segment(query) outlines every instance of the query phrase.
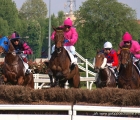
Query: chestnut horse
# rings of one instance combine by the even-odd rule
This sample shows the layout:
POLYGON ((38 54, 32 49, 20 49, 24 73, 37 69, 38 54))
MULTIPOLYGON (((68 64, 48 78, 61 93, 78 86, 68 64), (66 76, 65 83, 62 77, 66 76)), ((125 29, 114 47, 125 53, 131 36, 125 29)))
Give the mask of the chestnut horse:
POLYGON ((133 62, 133 55, 131 53, 129 48, 128 47, 130 46, 124 46, 121 50, 119 56, 120 66, 119 73, 118 82, 118 86, 119 88, 130 89, 136 89, 140 88, 140 76, 138 71, 134 65, 133 62))
POLYGON ((96 86, 97 88, 110 87, 116 87, 116 82, 115 77, 113 73, 109 68, 110 67, 106 66, 107 60, 105 57, 104 53, 100 52, 97 52, 96 56, 95 57, 95 61, 94 72, 98 73, 97 74, 96 79, 96 86))
POLYGON ((56 33, 55 34, 54 40, 55 46, 55 51, 54 51, 48 64, 48 66, 52 73, 50 76, 51 78, 51 82, 52 80, 52 75, 55 80, 56 85, 61 86, 59 87, 64 87, 65 84, 68 79, 68 82, 70 87, 79 88, 80 82, 80 75, 78 65, 75 65, 73 68, 71 65, 71 61, 67 51, 64 47, 63 45, 64 43, 64 32, 63 28, 52 28, 54 29, 56 33))
POLYGON ((4 37, 0 38, 0 54, 4 53, 5 55, 4 63, 3 68, 2 74, 5 84, 19 85, 26 86, 33 88, 34 88, 33 74, 31 72, 29 75, 25 75, 25 70, 22 59, 17 55, 15 50, 12 44, 8 38, 7 37, 4 37))

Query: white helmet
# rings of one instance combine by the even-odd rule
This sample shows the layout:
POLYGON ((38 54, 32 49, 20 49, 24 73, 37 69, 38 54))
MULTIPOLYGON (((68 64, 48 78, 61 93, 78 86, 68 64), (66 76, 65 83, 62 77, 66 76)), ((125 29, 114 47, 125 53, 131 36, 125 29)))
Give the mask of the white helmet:
POLYGON ((105 42, 104 47, 105 48, 112 48, 112 43, 110 42, 105 42))

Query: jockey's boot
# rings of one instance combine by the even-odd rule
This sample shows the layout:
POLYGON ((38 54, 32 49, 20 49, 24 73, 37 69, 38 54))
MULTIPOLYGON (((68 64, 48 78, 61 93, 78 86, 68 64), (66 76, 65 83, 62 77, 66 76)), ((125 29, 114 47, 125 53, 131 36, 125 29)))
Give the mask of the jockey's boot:
POLYGON ((30 69, 26 69, 25 75, 29 75, 31 73, 30 69))
POLYGON ((74 64, 77 64, 77 57, 78 56, 74 55, 74 60, 75 60, 74 64))
POLYGON ((75 63, 72 63, 70 68, 72 69, 70 70, 73 70, 75 66, 75 63))
POLYGON ((118 79, 119 73, 116 67, 114 70, 116 72, 114 73, 115 75, 116 82, 118 82, 118 79))

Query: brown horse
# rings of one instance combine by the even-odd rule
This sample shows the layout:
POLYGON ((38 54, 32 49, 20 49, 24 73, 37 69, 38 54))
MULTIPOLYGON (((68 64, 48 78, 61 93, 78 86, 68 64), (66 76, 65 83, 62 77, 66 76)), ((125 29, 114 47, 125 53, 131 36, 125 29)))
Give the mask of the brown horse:
MULTIPOLYGON (((54 27, 55 33, 56 31, 54 40, 55 46, 55 51, 53 53, 48 65, 50 70, 52 71, 52 75, 55 80, 56 85, 59 85, 60 87, 64 87, 65 84, 68 79, 68 82, 70 86, 71 87, 78 88, 80 84, 80 75, 78 65, 75 65, 73 68, 71 65, 71 61, 66 49, 63 47, 64 41, 64 33, 63 28, 55 28, 54 27)), ((52 80, 52 77, 51 78, 52 80)))
POLYGON ((8 38, 7 37, 3 37, 1 38, 0 39, 0 54, 4 53, 5 55, 4 63, 3 68, 3 72, 2 70, 3 77, 5 84, 19 85, 26 86, 33 88, 34 88, 33 74, 31 72, 29 75, 25 75, 24 69, 25 70, 22 59, 17 55, 15 50, 12 44, 8 38))
POLYGON ((119 88, 130 89, 136 89, 140 88, 140 76, 138 71, 134 65, 133 64, 133 56, 130 51, 129 46, 124 46, 121 50, 119 55, 120 67, 118 81, 118 86, 119 88))
POLYGON ((116 82, 115 77, 113 73, 109 68, 110 67, 106 66, 107 61, 106 60, 104 53, 100 52, 97 52, 96 56, 95 57, 95 62, 94 71, 97 72, 96 85, 97 88, 110 87, 116 87, 116 82), (102 67, 103 66, 105 67, 102 67))

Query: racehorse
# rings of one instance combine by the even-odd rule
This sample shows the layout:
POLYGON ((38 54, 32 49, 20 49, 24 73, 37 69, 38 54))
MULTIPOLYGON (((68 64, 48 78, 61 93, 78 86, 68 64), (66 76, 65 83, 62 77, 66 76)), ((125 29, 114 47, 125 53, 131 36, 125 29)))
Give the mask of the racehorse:
POLYGON ((23 63, 22 58, 19 57, 19 55, 17 55, 15 50, 10 40, 6 37, 2 37, 1 39, 0 37, 0 54, 4 53, 5 55, 4 63, 3 68, 2 74, 5 84, 19 85, 26 86, 33 88, 34 88, 33 74, 31 72, 29 75, 25 75, 25 69, 23 63))
POLYGON ((133 62, 133 56, 131 52, 130 51, 129 46, 124 46, 121 50, 119 56, 120 66, 119 73, 118 82, 118 86, 119 88, 130 89, 136 89, 140 88, 140 76, 138 71, 134 65, 133 62))
POLYGON ((50 60, 48 66, 52 73, 51 76, 49 73, 49 75, 51 78, 52 81, 52 75, 55 80, 55 85, 62 87, 64 87, 65 84, 68 79, 68 82, 70 87, 79 88, 80 82, 80 75, 78 65, 72 66, 71 65, 71 61, 67 51, 64 47, 63 45, 64 43, 64 32, 63 28, 52 28, 54 29, 56 33, 55 34, 54 40, 55 46, 55 51, 53 52, 50 60))
POLYGON ((110 87, 116 87, 116 82, 115 77, 113 73, 109 68, 110 67, 106 66, 107 60, 105 57, 104 53, 102 52, 97 51, 97 53, 95 57, 95 63, 94 70, 97 74, 96 79, 96 86, 97 88, 110 87))

